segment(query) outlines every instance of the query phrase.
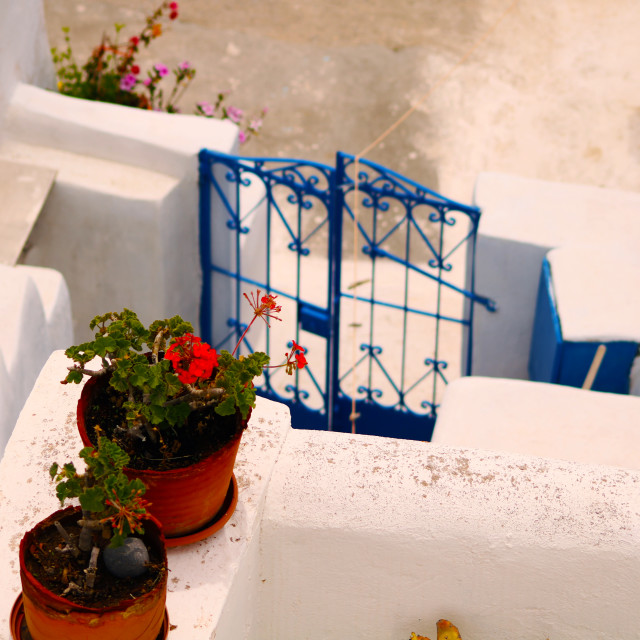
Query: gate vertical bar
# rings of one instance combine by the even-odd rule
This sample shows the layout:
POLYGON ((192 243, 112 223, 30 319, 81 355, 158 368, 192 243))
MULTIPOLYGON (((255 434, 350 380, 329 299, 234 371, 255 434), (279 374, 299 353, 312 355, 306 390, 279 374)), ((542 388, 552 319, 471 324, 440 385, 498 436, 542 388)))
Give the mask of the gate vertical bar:
POLYGON ((339 370, 341 283, 342 244, 344 194, 343 186, 347 182, 343 156, 339 151, 336 156, 335 171, 332 176, 331 193, 331 201, 329 213, 329 294, 330 332, 328 344, 327 371, 326 381, 328 430, 332 432, 337 414, 337 401, 339 390, 339 370))
POLYGON ((211 246, 211 186, 210 181, 211 163, 204 149, 199 154, 199 238, 202 278, 202 288, 200 310, 200 334, 205 342, 212 343, 212 317, 211 313, 212 297, 212 269, 211 246))
MULTIPOLYGON (((234 241, 235 273, 234 277, 235 293, 235 304, 234 317, 236 320, 236 335, 233 342, 239 340, 243 330, 241 318, 241 282, 242 276, 241 269, 242 265, 241 260, 241 235, 242 231, 241 216, 242 205, 241 194, 242 181, 239 167, 236 167, 235 192, 233 201, 236 224, 234 230, 234 241)), ((238 348, 238 354, 241 354, 241 344, 238 348)))
MULTIPOLYGON (((468 306, 468 324, 466 330, 466 341, 465 370, 463 375, 468 376, 472 375, 473 337, 473 329, 475 301, 472 295, 471 297, 465 298, 465 302, 468 306)), ((475 295, 475 254, 478 225, 478 218, 474 216, 470 218, 473 226, 473 232, 469 241, 467 255, 467 273, 470 273, 470 277, 469 290, 475 295)))

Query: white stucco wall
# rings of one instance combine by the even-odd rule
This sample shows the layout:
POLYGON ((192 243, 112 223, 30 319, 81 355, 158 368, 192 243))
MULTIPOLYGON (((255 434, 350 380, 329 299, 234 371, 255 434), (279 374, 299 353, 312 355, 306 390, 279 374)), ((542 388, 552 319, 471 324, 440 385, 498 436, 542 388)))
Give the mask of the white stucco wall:
POLYGON ((640 193, 571 184, 563 184, 496 173, 480 173, 477 179, 473 202, 482 209, 476 252, 476 291, 497 301, 498 311, 492 314, 479 305, 475 306, 473 362, 472 373, 476 375, 528 379, 527 369, 538 285, 543 257, 550 249, 568 244, 590 244, 637 253, 640 234, 640 193))
POLYGON ((60 273, 50 269, 34 267, 0 265, 0 339, 0 457, 3 452, 21 410, 42 368, 52 351, 65 348, 73 342, 70 299, 68 289, 60 273))
POLYGON ((21 81, 44 87, 55 87, 55 75, 51 59, 45 25, 44 12, 42 0, 0 0, 0 140, 3 136, 2 117, 15 87, 21 81))
POLYGON ((74 99, 27 85, 18 85, 7 110, 5 139, 0 148, 0 157, 57 170, 57 178, 33 232, 22 262, 55 268, 65 276, 71 294, 76 340, 89 339, 88 322, 97 314, 129 307, 136 311, 144 322, 179 314, 198 327, 201 280, 198 239, 198 152, 205 147, 232 153, 237 149, 237 126, 228 121, 145 111, 116 105, 74 99))
POLYGON ((293 431, 288 437, 271 480, 262 527, 261 609, 250 638, 309 639, 334 638, 407 638, 412 631, 432 636, 435 622, 443 617, 456 622, 463 637, 481 640, 504 638, 581 640, 588 638, 636 638, 640 619, 635 582, 640 577, 638 472, 405 441, 330 433, 293 431))
MULTIPOLYGON (((290 429, 288 411, 283 406, 260 399, 243 440, 235 472, 240 489, 237 510, 223 530, 206 541, 169 551, 170 577, 167 603, 174 640, 285 640, 341 638, 407 638, 411 631, 432 635, 436 620, 442 617, 455 621, 464 637, 485 640, 503 638, 583 640, 589 638, 635 640, 640 623, 636 586, 640 576, 640 472, 529 456, 374 437, 290 429)), ((7 637, 9 611, 18 592, 17 548, 22 532, 57 506, 45 470, 53 460, 64 461, 81 447, 75 424, 75 408, 81 387, 58 385, 66 360, 59 351, 51 356, 23 413, 0 466, 0 520, 0 562, 6 578, 0 585, 0 637, 7 637)))

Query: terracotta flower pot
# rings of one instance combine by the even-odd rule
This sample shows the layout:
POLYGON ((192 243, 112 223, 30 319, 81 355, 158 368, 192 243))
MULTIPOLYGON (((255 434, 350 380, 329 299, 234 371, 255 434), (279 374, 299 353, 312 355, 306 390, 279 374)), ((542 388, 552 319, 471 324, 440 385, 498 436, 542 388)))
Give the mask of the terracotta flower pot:
MULTIPOLYGON (((162 471, 124 468, 126 475, 130 478, 140 478, 147 488, 144 498, 150 502, 149 512, 161 522, 168 546, 192 542, 212 534, 226 522, 233 512, 237 501, 237 487, 233 477, 233 469, 242 434, 242 429, 231 442, 205 459, 186 467, 162 471)), ((83 387, 77 410, 77 419, 80 435, 85 445, 91 445, 86 428, 85 413, 90 404, 94 388, 98 382, 98 378, 90 378, 83 387)), ((247 423, 250 413, 243 425, 247 423)))
MULTIPOLYGON (((53 593, 43 586, 29 571, 26 564, 26 554, 36 538, 37 531, 52 524, 62 517, 72 517, 79 512, 79 507, 69 507, 53 514, 41 522, 24 536, 20 544, 19 558, 24 614, 30 635, 33 640, 156 640, 160 635, 165 624, 165 610, 167 579, 167 570, 150 592, 136 598, 122 601, 116 605, 104 608, 96 608, 79 605, 53 593)), ((167 562, 165 544, 160 524, 152 517, 144 522, 145 533, 142 540, 167 562)))

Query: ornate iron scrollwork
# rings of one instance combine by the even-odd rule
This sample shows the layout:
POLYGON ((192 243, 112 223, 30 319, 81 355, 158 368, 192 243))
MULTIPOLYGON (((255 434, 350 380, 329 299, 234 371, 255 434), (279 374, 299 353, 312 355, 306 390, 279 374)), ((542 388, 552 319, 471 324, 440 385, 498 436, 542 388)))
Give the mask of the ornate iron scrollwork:
MULTIPOLYGON (((202 242, 204 291, 211 287, 208 271, 234 282, 236 304, 242 288, 258 286, 291 302, 298 308, 296 342, 303 343, 300 333, 325 342, 326 362, 320 363, 308 356, 309 364, 286 384, 275 369, 266 371, 259 391, 268 397, 289 403, 293 411, 304 408, 305 418, 313 422, 315 414, 329 428, 345 429, 346 404, 354 401, 346 387, 358 375, 355 403, 368 422, 375 422, 378 409, 383 420, 398 416, 433 423, 448 363, 438 355, 439 327, 444 323, 457 323, 471 330, 469 317, 459 317, 442 309, 442 291, 452 292, 492 310, 494 302, 462 287, 454 256, 473 247, 481 211, 448 199, 378 164, 360 158, 357 179, 353 177, 355 158, 339 152, 336 167, 306 161, 272 158, 241 158, 205 151, 200 153, 201 179, 201 217, 203 233, 210 233, 210 202, 214 193, 227 218, 225 224, 233 240, 228 264, 219 264, 209 255, 207 241, 202 242), (241 253, 245 251, 242 239, 251 238, 257 210, 264 209, 267 220, 258 239, 265 242, 266 265, 272 265, 269 242, 276 232, 294 267, 295 282, 292 290, 281 288, 268 272, 262 280, 243 271, 241 253), (365 305, 368 310, 366 338, 357 361, 340 366, 341 355, 340 314, 341 302, 365 305), (343 233, 354 233, 369 273, 366 281, 369 293, 342 285, 343 233), (319 246, 326 256, 327 304, 312 300, 301 282, 301 272, 310 257, 317 255, 319 246), (434 326, 433 356, 426 357, 406 335, 409 318, 434 326), (404 297, 400 301, 379 299, 376 292, 381 270, 389 265, 403 274, 396 287, 400 292, 404 286, 404 297), (377 338, 377 311, 384 308, 397 319, 399 333, 392 347, 377 338), (432 307, 415 305, 408 294, 409 280, 423 279, 425 290, 433 291, 432 307), (248 210, 242 203, 245 194, 256 188, 261 189, 262 196, 248 210), (408 371, 408 359, 419 360, 408 371), (354 210, 357 204, 362 210, 357 219, 354 210)), ((239 305, 219 337, 227 341, 229 329, 239 337, 246 326, 239 305)), ((205 308, 212 305, 203 292, 203 332, 212 322, 205 308)), ((424 439, 424 428, 417 437, 424 439)))

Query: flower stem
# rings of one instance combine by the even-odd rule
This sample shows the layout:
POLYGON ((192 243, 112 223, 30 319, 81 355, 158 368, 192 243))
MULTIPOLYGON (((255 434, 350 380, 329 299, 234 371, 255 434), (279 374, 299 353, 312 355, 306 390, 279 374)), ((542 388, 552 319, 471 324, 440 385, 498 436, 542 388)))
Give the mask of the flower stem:
POLYGON ((251 321, 242 334, 231 355, 234 356, 239 347, 243 341, 245 337, 252 325, 255 320, 258 316, 256 315, 255 314, 251 321))

